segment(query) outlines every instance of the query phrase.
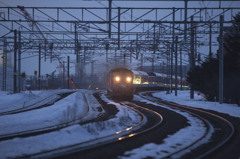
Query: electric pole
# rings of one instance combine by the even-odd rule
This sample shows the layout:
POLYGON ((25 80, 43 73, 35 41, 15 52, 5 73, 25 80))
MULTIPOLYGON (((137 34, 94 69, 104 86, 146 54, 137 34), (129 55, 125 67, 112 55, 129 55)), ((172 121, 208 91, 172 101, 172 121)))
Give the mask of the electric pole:
POLYGON ((16 93, 17 93, 17 30, 14 30, 14 74, 13 78, 14 76, 13 85, 13 92, 16 93))
POLYGON ((224 62, 223 59, 224 61, 223 50, 224 52, 223 45, 223 22, 224 18, 222 14, 220 17, 220 39, 219 37, 220 42, 219 55, 219 103, 222 104, 223 102, 223 91, 224 75, 224 69, 223 71, 224 66, 224 62))
POLYGON ((178 36, 176 36, 175 47, 175 96, 177 96, 178 82, 178 76, 177 78, 178 70, 178 58, 177 53, 178 49, 177 51, 178 41, 178 36))
MULTIPOLYGON (((190 69, 193 69, 195 65, 195 59, 194 54, 195 56, 194 51, 195 51, 194 46, 194 42, 195 44, 194 39, 195 41, 194 34, 194 28, 195 30, 194 26, 195 27, 193 23, 193 16, 191 16, 191 29, 190 44, 191 42, 190 51, 191 51, 190 54, 190 69)), ((191 85, 190 94, 190 98, 193 99, 194 97, 194 90, 191 85)))
POLYGON ((40 80, 41 76, 41 45, 39 42, 39 59, 38 72, 38 88, 40 91, 41 87, 41 78, 40 80))

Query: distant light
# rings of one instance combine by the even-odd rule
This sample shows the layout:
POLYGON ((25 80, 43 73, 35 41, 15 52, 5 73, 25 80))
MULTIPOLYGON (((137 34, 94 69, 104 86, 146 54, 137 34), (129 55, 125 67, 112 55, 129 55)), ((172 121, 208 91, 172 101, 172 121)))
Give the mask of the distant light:
POLYGON ((99 88, 96 88, 97 91, 99 88))

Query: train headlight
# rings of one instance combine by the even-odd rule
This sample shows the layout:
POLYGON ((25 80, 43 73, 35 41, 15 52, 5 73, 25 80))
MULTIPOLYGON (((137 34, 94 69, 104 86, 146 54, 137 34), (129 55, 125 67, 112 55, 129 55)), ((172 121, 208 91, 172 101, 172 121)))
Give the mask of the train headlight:
POLYGON ((126 79, 128 83, 131 82, 131 77, 127 77, 126 79))
POLYGON ((120 77, 118 75, 116 78, 115 76, 115 79, 118 83, 120 81, 120 77))

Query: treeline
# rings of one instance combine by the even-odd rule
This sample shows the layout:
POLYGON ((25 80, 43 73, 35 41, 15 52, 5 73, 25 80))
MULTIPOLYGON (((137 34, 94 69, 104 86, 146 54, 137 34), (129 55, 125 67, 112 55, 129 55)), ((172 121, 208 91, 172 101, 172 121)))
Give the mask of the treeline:
MULTIPOLYGON (((224 89, 224 102, 229 103, 237 103, 240 107, 240 12, 234 16, 234 20, 232 25, 230 29, 224 34, 224 89)), ((218 58, 207 58, 205 62, 200 65, 195 67, 188 72, 188 76, 187 80, 190 84, 193 89, 201 92, 205 94, 206 99, 211 101, 218 100, 219 94, 219 62, 218 58)))

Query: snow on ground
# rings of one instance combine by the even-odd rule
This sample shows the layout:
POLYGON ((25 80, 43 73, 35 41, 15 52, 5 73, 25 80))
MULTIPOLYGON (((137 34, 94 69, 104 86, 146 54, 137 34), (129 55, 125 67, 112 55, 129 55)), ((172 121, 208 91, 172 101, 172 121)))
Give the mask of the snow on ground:
MULTIPOLYGON (((116 117, 109 120, 100 122, 90 123, 83 125, 76 124, 62 129, 58 131, 52 132, 30 137, 16 138, 0 142, 0 150, 1 158, 6 158, 19 157, 23 155, 32 154, 50 150, 71 145, 84 142, 85 141, 94 140, 101 137, 113 134, 122 130, 126 129, 134 124, 139 122, 140 117, 137 113, 122 106, 116 104, 119 111, 116 116, 116 117)), ((83 93, 90 93, 88 92, 80 91, 67 97, 51 106, 47 108, 38 109, 30 112, 35 112, 35 115, 42 116, 42 118, 47 118, 64 110, 66 110, 69 103, 75 103, 79 105, 83 104, 83 99, 80 94, 83 93)), ((35 116, 34 118, 31 113, 26 115, 29 119, 34 120, 35 116)), ((19 115, 15 118, 26 120, 24 116, 19 115)), ((56 117, 50 120, 58 120, 56 117)), ((115 104, 113 102, 108 100, 111 104, 115 104)), ((91 102, 91 98, 86 100, 91 102)), ((27 127, 32 125, 33 123, 27 125, 27 127)), ((85 97, 89 98, 89 94, 85 97)), ((24 114, 23 112, 19 114, 24 114)))
MULTIPOLYGON (((46 91, 23 91, 19 93, 13 94, 11 94, 5 91, 0 91, 0 112, 10 111, 13 110, 23 108, 29 106, 33 106, 38 103, 42 101, 46 98, 48 98, 52 96, 54 98, 56 98, 57 94, 67 92, 70 90, 48 90, 46 91)), ((48 101, 44 101, 47 103, 50 100, 53 100, 51 99, 49 99, 48 101)), ((41 103, 44 104, 46 103, 41 103)))
MULTIPOLYGON (((196 141, 204 135, 207 129, 206 128, 202 121, 195 117, 185 112, 182 112, 178 110, 172 109, 168 107, 159 105, 155 103, 151 102, 140 97, 135 95, 134 98, 135 101, 139 101, 148 103, 168 109, 176 112, 187 118, 188 122, 191 125, 181 129, 173 135, 169 135, 166 139, 164 139, 162 144, 150 143, 146 144, 143 146, 124 153, 124 156, 120 156, 117 158, 123 159, 144 158, 162 158, 166 157, 170 154, 179 150, 191 144, 195 141, 196 141)), ((213 131, 212 129, 211 132, 205 139, 204 142, 208 142, 210 138, 213 131)), ((179 158, 180 156, 184 154, 175 154, 177 155, 173 157, 175 158, 179 158)), ((198 144, 195 145, 198 146, 198 144)), ((191 151, 191 149, 188 150, 191 151)))
POLYGON ((174 93, 170 94, 166 94, 166 92, 165 91, 161 92, 153 93, 153 96, 161 98, 165 100, 170 101, 181 104, 186 105, 191 107, 200 108, 208 110, 211 110, 231 115, 231 116, 240 118, 240 107, 237 106, 237 104, 225 104, 227 103, 220 104, 217 102, 209 102, 204 99, 202 95, 198 95, 197 91, 196 93, 195 91, 194 98, 195 99, 190 99, 190 91, 188 90, 184 90, 186 91, 178 91, 178 96, 174 96, 176 95, 174 93))
MULTIPOLYGON (((83 95, 84 91, 79 91, 77 92, 72 94, 61 100, 50 106, 32 110, 30 111, 15 114, 7 115, 0 116, 0 135, 14 133, 18 132, 25 131, 42 128, 50 126, 52 126, 70 121, 80 117, 88 111, 88 106, 84 101, 83 95)), ((26 96, 22 100, 27 100, 25 98, 30 99, 28 98, 30 97, 26 96)), ((36 96, 41 93, 40 92, 36 92, 36 96)), ((52 93, 46 93, 45 90, 43 94, 48 94, 52 93)), ((23 95, 18 95, 21 96, 23 95)))

